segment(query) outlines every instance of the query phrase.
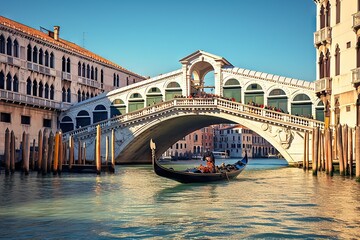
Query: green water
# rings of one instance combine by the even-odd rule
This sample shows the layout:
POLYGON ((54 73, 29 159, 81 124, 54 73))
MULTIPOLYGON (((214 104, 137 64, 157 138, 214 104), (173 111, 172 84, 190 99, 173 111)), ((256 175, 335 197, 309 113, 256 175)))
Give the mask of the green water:
MULTIPOLYGON (((353 179, 337 176, 331 177, 321 173, 317 176, 297 168, 286 168, 282 160, 251 160, 246 170, 233 181, 202 184, 182 184, 156 176, 149 165, 137 166, 117 166, 115 175, 104 174, 99 177, 93 174, 64 174, 60 177, 49 176, 43 177, 32 172, 28 177, 16 172, 12 177, 0 174, 0 239, 189 239, 277 239, 281 238, 322 239, 360 239, 360 184, 353 179)), ((183 167, 201 162, 177 162, 183 167)))

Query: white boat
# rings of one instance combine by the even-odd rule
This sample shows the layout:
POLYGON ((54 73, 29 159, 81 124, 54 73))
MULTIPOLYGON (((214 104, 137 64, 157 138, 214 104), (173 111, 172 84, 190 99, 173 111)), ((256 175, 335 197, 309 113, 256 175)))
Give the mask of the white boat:
POLYGON ((212 152, 214 155, 214 157, 220 159, 218 158, 224 159, 229 158, 229 157, 227 153, 228 152, 220 152, 214 151, 212 152))

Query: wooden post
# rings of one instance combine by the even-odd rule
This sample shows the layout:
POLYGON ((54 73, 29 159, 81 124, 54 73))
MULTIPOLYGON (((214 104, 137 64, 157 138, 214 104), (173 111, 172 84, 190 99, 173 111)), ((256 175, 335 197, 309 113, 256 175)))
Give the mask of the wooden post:
POLYGON ((304 172, 306 169, 307 164, 308 166, 308 157, 309 159, 308 152, 308 146, 309 136, 309 132, 307 131, 305 131, 304 138, 304 153, 303 164, 303 168, 304 172))
POLYGON ((345 168, 344 167, 343 150, 342 143, 342 126, 339 124, 338 123, 337 130, 337 139, 336 143, 338 152, 339 168, 340 175, 345 175, 344 172, 345 168))
POLYGON ((319 132, 317 127, 313 128, 313 148, 312 163, 312 167, 313 175, 317 175, 317 171, 318 167, 317 168, 318 160, 318 132, 319 132))
POLYGON ((55 137, 54 153, 53 160, 53 174, 56 175, 58 171, 58 167, 59 153, 59 132, 56 132, 55 137))
POLYGON ((29 134, 25 134, 24 143, 24 147, 23 151, 24 153, 23 166, 23 170, 26 176, 27 175, 29 174, 29 164, 30 148, 30 143, 29 134))
POLYGON ((11 147, 10 164, 10 172, 13 174, 15 171, 15 162, 16 146, 15 148, 16 144, 16 141, 13 129, 11 132, 11 144, 10 142, 11 147))
POLYGON ((46 128, 43 133, 43 152, 42 169, 41 167, 42 171, 42 174, 45 175, 46 175, 47 171, 48 152, 48 140, 46 128))
POLYGON ((348 154, 349 170, 349 175, 352 176, 353 176, 354 172, 353 174, 353 137, 352 130, 353 132, 352 128, 348 128, 348 154))
POLYGON ((343 149, 343 153, 344 171, 344 175, 348 175, 348 126, 346 124, 343 126, 342 133, 342 140, 343 144, 342 145, 343 149))
POLYGON ((324 143, 325 133, 321 131, 320 132, 320 143, 321 159, 321 171, 325 171, 326 167, 324 166, 326 166, 325 161, 325 147, 324 143))
POLYGON ((115 136, 114 129, 112 129, 111 138, 111 157, 112 169, 115 170, 115 136))
POLYGON ((329 151, 328 142, 330 141, 329 138, 329 128, 327 128, 326 130, 325 128, 324 137, 324 149, 325 159, 325 163, 324 165, 326 174, 330 173, 329 172, 329 151))
POLYGON ((36 148, 35 142, 36 144, 35 139, 33 139, 32 149, 31 154, 31 160, 32 158, 31 164, 31 168, 33 172, 35 169, 35 146, 36 148))
POLYGON ((7 128, 5 132, 5 151, 4 149, 5 155, 5 174, 8 175, 9 175, 10 171, 10 151, 11 153, 10 148, 10 132, 8 128, 7 128))
POLYGON ((74 162, 74 141, 72 136, 70 136, 69 139, 69 149, 70 147, 69 154, 69 169, 71 169, 74 162))
POLYGON ((87 164, 86 163, 86 142, 83 142, 83 156, 82 154, 83 158, 83 165, 87 164))
POLYGON ((360 179, 360 126, 356 126, 355 129, 355 152, 356 170, 356 177, 359 181, 360 179))
POLYGON ((61 174, 62 170, 63 161, 64 155, 64 146, 62 140, 62 134, 63 133, 59 132, 59 160, 58 169, 58 173, 61 174))
POLYGON ((38 159, 37 163, 38 173, 40 173, 42 168, 42 161, 43 145, 43 139, 42 132, 43 131, 39 130, 38 137, 38 159))
POLYGON ((82 140, 78 139, 78 154, 77 163, 80 165, 82 162, 82 146, 81 141, 82 140))
POLYGON ((101 131, 99 123, 96 128, 97 132, 96 133, 96 164, 97 174, 99 175, 101 172, 101 131))
POLYGON ((105 141, 106 139, 105 144, 106 142, 105 146, 106 144, 105 153, 105 157, 106 167, 108 164, 108 158, 109 152, 108 154, 109 150, 109 136, 106 136, 105 141))
POLYGON ((21 150, 21 163, 22 169, 24 168, 24 164, 25 154, 24 150, 25 148, 25 142, 26 134, 24 130, 22 135, 21 150))
POLYGON ((333 145, 337 145, 335 144, 335 140, 333 140, 332 131, 333 130, 329 129, 329 140, 327 144, 328 144, 328 149, 329 161, 328 163, 329 173, 332 177, 333 173, 333 157, 334 159, 333 152, 333 145))
POLYGON ((48 156, 47 173, 51 173, 52 169, 53 160, 54 154, 54 135, 52 131, 50 131, 48 142, 49 144, 48 156))

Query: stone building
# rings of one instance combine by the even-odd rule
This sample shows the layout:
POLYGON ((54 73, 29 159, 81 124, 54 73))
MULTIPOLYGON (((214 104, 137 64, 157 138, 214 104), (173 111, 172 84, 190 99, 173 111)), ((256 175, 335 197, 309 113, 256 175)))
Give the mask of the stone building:
POLYGON ((315 83, 315 90, 318 97, 321 98, 325 106, 325 120, 326 126, 337 124, 348 124, 351 128, 356 125, 360 126, 360 0, 314 0, 317 6, 316 31, 314 34, 314 43, 316 50, 317 79, 315 83))
MULTIPOLYGON (((90 51, 60 37, 60 26, 55 26, 51 31, 43 28, 37 30, 7 18, 0 16, 0 128, 3 133, 0 136, 0 154, 3 154, 5 129, 13 130, 16 138, 16 149, 20 146, 21 136, 24 131, 30 134, 30 139, 37 139, 38 131, 48 129, 54 132, 59 128, 59 123, 63 119, 58 119, 60 112, 66 110, 72 105, 111 90, 129 85, 144 80, 145 78, 122 67, 90 51)), ((65 125, 68 129, 74 128, 73 124, 65 125)))

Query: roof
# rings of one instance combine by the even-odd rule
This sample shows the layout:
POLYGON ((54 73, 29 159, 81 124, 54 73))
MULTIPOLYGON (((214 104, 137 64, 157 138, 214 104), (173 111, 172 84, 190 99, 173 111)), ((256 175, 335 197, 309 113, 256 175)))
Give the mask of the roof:
POLYGON ((201 50, 199 50, 179 60, 180 62, 184 62, 190 60, 190 59, 198 57, 202 55, 205 55, 209 57, 214 59, 215 61, 219 61, 223 63, 223 65, 228 66, 232 66, 232 64, 224 58, 220 56, 215 55, 201 50))
POLYGON ((48 34, 25 25, 4 17, 0 15, 0 24, 5 26, 36 38, 40 39, 51 44, 55 46, 60 47, 79 54, 93 59, 94 60, 107 64, 124 72, 134 75, 143 79, 145 79, 145 77, 137 74, 126 69, 100 56, 92 52, 73 43, 60 38, 56 40, 48 34))

